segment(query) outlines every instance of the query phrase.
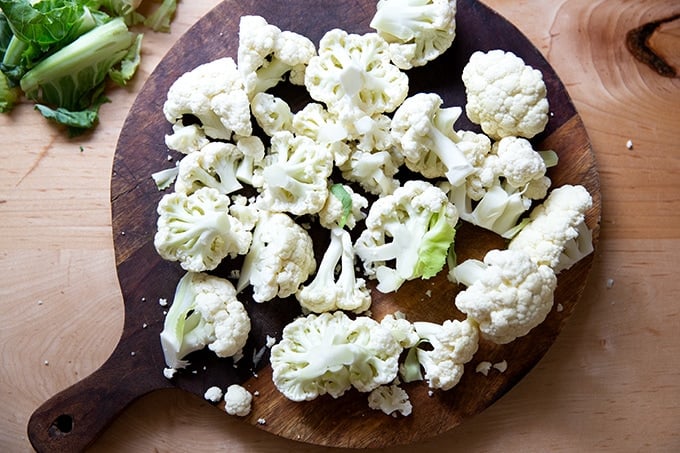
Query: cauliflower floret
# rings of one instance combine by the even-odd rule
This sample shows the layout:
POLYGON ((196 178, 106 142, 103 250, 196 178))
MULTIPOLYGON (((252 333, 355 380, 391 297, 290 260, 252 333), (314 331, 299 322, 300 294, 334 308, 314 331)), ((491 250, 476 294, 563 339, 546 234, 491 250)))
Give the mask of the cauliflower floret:
POLYGON ((242 303, 237 300, 235 288, 228 280, 202 273, 188 272, 178 282, 173 301, 168 311, 160 337, 166 364, 171 369, 185 368, 189 363, 184 359, 189 353, 202 349, 206 346, 219 357, 232 357, 239 354, 247 341, 251 326, 249 317, 242 303))
POLYGON ((264 162, 265 150, 264 144, 260 138, 256 136, 235 136, 236 145, 238 150, 243 157, 236 168, 236 179, 252 186, 255 172, 260 169, 264 162))
POLYGON ((271 94, 263 92, 259 92, 253 98, 251 102, 251 111, 257 123, 262 129, 264 133, 271 137, 277 132, 285 130, 292 130, 293 114, 288 104, 282 99, 271 94))
POLYGON ((365 116, 372 116, 377 113, 386 113, 394 111, 408 95, 408 77, 390 62, 387 42, 376 33, 370 33, 362 35, 350 34, 340 29, 334 29, 327 32, 320 41, 318 55, 310 59, 305 75, 305 85, 309 93, 314 100, 325 103, 328 109, 339 117, 344 124, 350 124, 365 116))
POLYGON ((461 219, 478 226, 494 232, 508 239, 515 233, 519 218, 531 208, 532 200, 544 198, 552 181, 546 175, 547 167, 543 155, 549 156, 551 152, 536 152, 528 140, 516 137, 506 137, 492 145, 491 152, 485 156, 481 165, 476 167, 474 173, 466 179, 465 184, 454 186, 447 183, 440 184, 441 188, 447 192, 450 200, 457 208, 461 219))
POLYGON ((171 150, 177 151, 185 154, 189 154, 200 149, 209 143, 209 139, 206 137, 205 133, 199 124, 194 124, 184 125, 181 120, 172 125, 173 133, 165 136, 165 145, 171 150))
POLYGON ((223 392, 221 388, 217 386, 210 386, 204 393, 204 399, 211 402, 215 403, 219 402, 222 398, 223 396, 223 392))
POLYGON ((418 93, 405 100, 395 113, 391 125, 391 133, 399 145, 407 167, 413 171, 423 174, 426 178, 435 178, 445 176, 450 183, 455 186, 462 184, 467 176, 473 172, 473 167, 456 143, 461 140, 454 131, 453 125, 462 112, 460 107, 441 108, 442 100, 438 94, 432 93, 418 93))
POLYGON ((370 24, 389 44, 391 58, 395 65, 402 69, 409 69, 415 66, 422 66, 444 53, 452 44, 455 37, 456 25, 455 19, 456 9, 456 0, 380 0, 376 7, 376 13, 370 24))
POLYGON ((557 273, 569 268, 581 259, 593 252, 592 233, 585 222, 585 214, 592 206, 592 198, 585 187, 578 185, 564 185, 553 190, 545 201, 532 210, 528 222, 511 241, 508 249, 526 252, 536 264, 550 266, 557 273))
POLYGON ((368 404, 371 409, 380 410, 386 414, 396 416, 398 411, 402 416, 409 416, 412 411, 412 405, 405 390, 395 384, 392 384, 379 387, 370 392, 368 399, 368 404))
POLYGON ((305 68, 310 59, 317 53, 313 42, 304 36, 290 31, 283 31, 274 25, 270 24, 261 16, 246 15, 240 18, 239 35, 239 43, 237 53, 238 68, 243 77, 246 91, 251 100, 255 94, 266 91, 275 86, 288 75, 288 79, 292 84, 303 85, 305 68))
POLYGON ((181 75, 170 87, 163 108, 164 115, 170 123, 175 124, 186 115, 190 115, 198 120, 205 135, 214 139, 229 140, 234 133, 245 136, 252 134, 249 100, 244 88, 242 78, 237 69, 234 60, 228 57, 219 59, 200 65, 194 69, 181 75))
POLYGON ((237 291, 242 291, 249 283, 253 288, 253 299, 257 302, 265 302, 278 296, 284 298, 294 294, 316 268, 312 240, 309 233, 292 220, 287 214, 262 211, 257 224, 254 228, 252 245, 245 258, 237 285, 237 291))
POLYGON ((414 327, 413 323, 407 320, 404 314, 400 312, 395 312, 397 313, 385 315, 381 321, 381 325, 382 325, 390 330, 393 336, 403 348, 410 348, 414 346, 419 342, 420 338, 414 327))
POLYGON ((348 128, 342 125, 338 118, 327 110, 323 105, 317 103, 311 102, 293 115, 292 126, 292 130, 295 134, 308 137, 319 143, 327 145, 331 150, 333 157, 334 163, 339 166, 345 163, 349 157, 351 150, 350 146, 347 141, 349 134, 348 128))
POLYGON ((469 319, 463 321, 453 320, 447 320, 442 324, 427 322, 414 322, 413 324, 420 339, 419 344, 426 343, 430 346, 426 349, 417 346, 411 349, 401 370, 402 375, 406 382, 423 379, 420 367, 425 371, 425 377, 430 388, 435 389, 448 390, 454 387, 460 380, 464 372, 464 365, 471 360, 478 348, 479 332, 476 323, 469 319))
POLYGON ((226 195, 221 194, 215 189, 207 187, 199 189, 190 195, 176 192, 164 195, 158 204, 157 211, 159 217, 157 221, 157 231, 154 237, 154 245, 161 258, 171 261, 179 261, 182 268, 188 271, 198 272, 215 269, 224 257, 245 254, 250 246, 253 234, 238 219, 229 214, 230 198, 226 195))
POLYGON ((485 256, 483 261, 468 259, 451 270, 455 280, 468 287, 456 295, 455 304, 457 308, 479 324, 479 328, 483 337, 498 344, 506 344, 529 333, 529 331, 543 322, 552 307, 557 279, 552 269, 548 266, 535 264, 526 252, 515 250, 490 250, 485 256))
POLYGON ((462 72, 462 79, 465 86, 467 98, 466 111, 468 118, 473 122, 480 125, 483 131, 495 140, 508 136, 516 136, 531 138, 544 130, 548 120, 549 107, 546 88, 541 72, 528 65, 514 53, 496 49, 485 53, 480 51, 473 53, 462 72))
POLYGON ((354 270, 355 254, 349 232, 337 226, 330 231, 330 243, 322 258, 314 278, 310 283, 301 287, 295 295, 303 309, 318 313, 338 310, 346 310, 358 313, 365 312, 371 306, 371 297, 370 290, 366 287, 364 278, 357 278, 354 270), (340 264, 340 271, 336 278, 336 267, 340 264))
POLYGON ((388 150, 372 152, 358 149, 354 149, 345 163, 339 166, 343 177, 349 181, 358 183, 366 192, 379 196, 392 194, 400 185, 400 181, 395 177, 403 161, 403 156, 394 147, 388 150))
POLYGON ((184 193, 188 195, 203 187, 211 187, 223 194, 229 194, 242 188, 242 184, 237 180, 236 173, 238 165, 244 156, 234 144, 221 142, 210 142, 198 151, 187 155, 178 164, 179 171, 175 184, 175 191, 184 193))
POLYGON ((385 292, 396 291, 404 281, 419 278, 428 279, 437 274, 444 266, 450 245, 453 243, 458 217, 455 206, 448 201, 446 194, 437 187, 428 182, 420 180, 410 180, 402 187, 395 190, 393 194, 381 197, 372 204, 365 222, 366 228, 357 240, 355 246, 357 255, 361 258, 367 275, 378 280, 378 290, 385 292))
POLYGON ((471 199, 477 201, 485 195, 487 187, 490 187, 493 183, 494 174, 489 167, 484 166, 485 160, 491 151, 491 141, 488 136, 482 133, 476 133, 472 131, 460 130, 455 133, 461 139, 457 144, 458 148, 462 151, 468 161, 473 167, 473 173, 466 178, 465 185, 467 196, 471 199))
POLYGON ((225 407, 225 411, 230 415, 234 415, 243 417, 250 414, 252 401, 253 396, 247 389, 240 385, 236 384, 233 384, 228 387, 224 395, 225 407))
POLYGON ((342 228, 346 226, 350 230, 356 226, 356 222, 364 219, 365 215, 361 209, 368 207, 368 200, 362 195, 356 192, 349 186, 345 184, 331 184, 329 191, 329 195, 324 206, 318 214, 320 223, 324 228, 331 229, 338 227, 342 228))
POLYGON ((295 215, 312 214, 318 213, 323 207, 328 195, 328 180, 333 168, 333 161, 330 148, 303 136, 294 136, 291 132, 283 131, 274 134, 271 140, 271 146, 270 153, 264 158, 264 168, 255 184, 262 187, 261 202, 267 209, 280 212, 288 212, 295 215))
POLYGON ((328 394, 335 398, 339 397, 352 387, 361 392, 369 392, 382 385, 390 383, 395 379, 398 371, 398 359, 402 349, 388 330, 372 319, 361 315, 353 320, 339 310, 334 313, 325 312, 319 315, 312 314, 297 319, 284 328, 282 340, 271 348, 271 362, 274 384, 286 397, 294 401, 312 400, 320 395, 328 394))

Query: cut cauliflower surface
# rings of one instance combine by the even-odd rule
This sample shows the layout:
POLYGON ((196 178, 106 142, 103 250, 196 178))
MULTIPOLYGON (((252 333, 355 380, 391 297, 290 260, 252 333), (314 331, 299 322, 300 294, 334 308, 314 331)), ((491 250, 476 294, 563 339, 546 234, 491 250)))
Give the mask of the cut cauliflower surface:
POLYGON ((370 23, 371 28, 375 29, 381 37, 389 43, 390 56, 395 65, 402 69, 409 69, 416 66, 422 66, 438 57, 450 48, 455 37, 456 27, 456 0, 379 0, 376 6, 376 12, 370 23))
POLYGON ((221 194, 214 188, 204 187, 189 195, 178 192, 169 193, 162 197, 157 207, 157 230, 154 237, 154 245, 161 258, 171 261, 178 261, 184 270, 198 272, 215 269, 225 257, 245 254, 249 249, 253 234, 235 217, 229 214, 230 200, 229 196, 221 194))
POLYGON ((185 368, 189 363, 184 359, 189 353, 202 349, 206 346, 219 357, 232 357, 240 354, 248 338, 251 326, 249 317, 242 303, 237 300, 235 288, 229 281, 218 277, 203 273, 187 272, 178 282, 173 300, 166 316, 160 338, 166 364, 169 369, 185 368))
POLYGON ((252 245, 245 258, 237 285, 237 291, 242 291, 249 283, 253 288, 253 299, 257 302, 265 302, 277 297, 287 297, 293 295, 299 288, 316 269, 312 240, 308 232, 300 226, 287 214, 262 211, 253 232, 253 238, 252 245))
POLYGON ((257 123, 262 129, 265 134, 271 137, 277 132, 287 130, 292 130, 293 114, 288 104, 282 99, 271 94, 263 92, 256 93, 251 102, 251 111, 257 123))
POLYGON ((228 386, 224 395, 225 411, 230 415, 234 415, 244 417, 251 413, 253 395, 243 386, 237 384, 233 384, 228 386))
POLYGON ((244 80, 245 91, 251 99, 258 93, 267 91, 275 86, 287 77, 290 82, 297 85, 303 85, 305 69, 308 62, 317 52, 313 42, 306 37, 291 31, 283 31, 276 26, 268 23, 263 17, 254 15, 247 15, 240 18, 239 31, 239 42, 237 54, 238 68, 244 80))
POLYGON ((466 112, 469 119, 480 126, 485 133, 495 140, 508 136, 531 138, 544 130, 548 121, 549 107, 546 88, 541 72, 528 65, 514 53, 497 49, 486 52, 477 51, 472 54, 462 73, 462 79, 465 86, 467 98, 466 112))
POLYGON ((402 349, 389 331, 371 318, 360 316, 353 320, 342 312, 311 314, 297 319, 284 328, 281 341, 271 348, 271 362, 274 384, 287 398, 296 401, 311 400, 327 393, 336 399, 353 387, 362 392, 369 392, 382 385, 390 383, 395 379, 398 371, 398 359, 402 349))
POLYGON ((529 221, 512 240, 508 246, 510 250, 522 251, 528 254, 535 263, 551 267, 557 273, 569 268, 583 258, 593 252, 592 235, 585 222, 585 214, 592 206, 592 198, 586 188, 580 185, 564 185, 553 190, 542 204, 533 209, 529 217, 529 221))
POLYGON ((452 272, 456 280, 467 287, 464 291, 459 292, 455 299, 456 307, 478 323, 481 334, 486 339, 498 344, 506 344, 529 333, 532 329, 542 323, 552 308, 554 293, 557 282, 555 274, 549 266, 535 264, 527 253, 516 250, 490 250, 485 256, 483 261, 469 259, 455 267, 452 272))
POLYGON ((178 174, 175 184, 175 191, 183 193, 188 195, 203 187, 211 187, 223 194, 229 194, 242 188, 242 184, 238 180, 236 175, 238 167, 244 156, 235 144, 221 142, 211 142, 203 146, 198 152, 193 152, 181 159, 178 165, 178 174))
POLYGON ((381 113, 392 112, 401 104, 408 94, 408 76, 390 62, 388 43, 375 32, 362 35, 348 33, 340 29, 334 29, 327 32, 320 41, 318 55, 310 59, 305 75, 305 85, 311 97, 318 102, 322 102, 345 123, 350 124, 363 117, 381 113))
POLYGON ((197 119, 205 135, 213 139, 228 140, 235 134, 246 136, 251 135, 252 129, 249 100, 245 91, 242 78, 233 59, 227 57, 214 60, 199 66, 177 78, 168 91, 167 98, 163 106, 163 111, 166 119, 173 125, 182 120, 185 115, 191 115, 197 119))

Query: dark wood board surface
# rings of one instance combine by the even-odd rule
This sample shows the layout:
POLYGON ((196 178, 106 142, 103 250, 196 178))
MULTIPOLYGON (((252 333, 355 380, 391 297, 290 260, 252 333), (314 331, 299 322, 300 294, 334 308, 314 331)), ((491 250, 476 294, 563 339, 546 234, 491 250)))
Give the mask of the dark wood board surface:
MULTIPOLYGON (((209 386, 238 382, 260 395, 254 401, 253 412, 243 420, 277 435, 319 445, 351 447, 379 447, 417 442, 448 430, 489 406, 521 379, 548 350, 582 294, 592 261, 592 255, 559 276, 555 300, 563 309, 553 309, 545 322, 526 336, 502 347, 482 341, 474 360, 468 364, 462 380, 454 389, 429 395, 425 382, 406 385, 414 407, 412 416, 396 419, 367 408, 366 395, 351 392, 336 401, 327 396, 304 404, 288 401, 274 388, 266 361, 252 364, 253 353, 263 348, 267 335, 279 336, 283 326, 300 312, 294 300, 257 304, 243 298, 253 321, 252 334, 238 368, 228 360, 217 360, 212 354, 200 352, 191 355, 192 366, 169 381, 163 375, 164 361, 158 338, 164 319, 164 308, 157 302, 162 298, 170 300, 182 271, 176 263, 163 262, 153 247, 156 219, 155 207, 161 196, 149 175, 169 165, 163 137, 171 130, 162 115, 162 107, 168 87, 178 76, 200 64, 224 56, 236 57, 238 24, 241 14, 258 14, 282 28, 304 34, 317 43, 325 31, 337 27, 356 33, 369 32, 368 23, 374 11, 373 1, 297 1, 285 2, 251 0, 242 2, 225 1, 197 23, 164 58, 143 87, 130 112, 119 137, 111 179, 113 234, 118 276, 125 303, 125 324, 119 344, 109 359, 95 373, 45 402, 32 416, 28 429, 31 442, 37 451, 76 451, 84 448, 131 402, 150 391, 175 386, 200 396, 209 386), (483 360, 494 362, 506 360, 509 365, 507 372, 484 376, 473 371, 476 363, 483 360)), ((457 37, 450 51, 424 68, 409 71, 411 92, 437 91, 448 105, 464 105, 465 97, 459 73, 472 51, 499 48, 512 51, 543 72, 548 89, 552 115, 546 131, 532 141, 538 149, 555 149, 561 161, 549 174, 555 187, 566 183, 586 185, 595 202, 587 218, 597 243, 601 206, 598 175, 588 136, 558 76, 531 43, 507 21, 476 1, 459 0, 457 18, 457 37)), ((395 296, 375 293, 372 311, 376 318, 399 309, 412 320, 440 321, 461 317, 452 304, 457 290, 442 274, 431 281, 406 283, 395 296)), ((498 237, 467 226, 457 234, 456 245, 459 258, 480 257, 490 248, 504 246, 498 237)), ((461 117, 456 128, 474 128, 461 117)))

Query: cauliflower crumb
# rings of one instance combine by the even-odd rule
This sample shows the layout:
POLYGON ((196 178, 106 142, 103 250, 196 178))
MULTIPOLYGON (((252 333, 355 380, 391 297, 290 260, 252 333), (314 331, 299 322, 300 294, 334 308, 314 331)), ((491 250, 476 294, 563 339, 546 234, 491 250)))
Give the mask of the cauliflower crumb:
POLYGON ((260 394, 260 392, 258 391, 254 391, 253 394, 253 396, 259 396, 260 394))
POLYGON ((632 140, 629 139, 626 144, 626 146, 628 150, 632 150, 633 148, 633 144, 632 140))
POLYGON ((222 398, 223 397, 223 393, 221 389, 217 386, 212 386, 206 390, 204 394, 204 398, 209 401, 215 403, 219 402, 222 398))
POLYGON ((142 326, 143 329, 145 329, 149 326, 148 325, 147 323, 143 323, 142 326))
POLYGON ((265 425, 266 424, 266 420, 263 418, 259 418, 257 421, 257 423, 261 425, 265 425))
POLYGON ((266 338, 266 347, 269 348, 270 348, 276 344, 276 338, 269 335, 267 335, 266 338))
POLYGON ((135 351, 131 351, 130 355, 133 357, 137 354, 136 353, 135 351))
POLYGON ((47 360, 45 360, 44 363, 45 366, 48 366, 49 365, 49 361, 47 360))
POLYGON ((496 362, 493 366, 493 368, 497 370, 501 373, 505 372, 507 369, 507 361, 505 360, 502 361, 497 363, 496 362))
POLYGON ((163 298, 159 298, 159 302, 158 300, 160 306, 164 307, 168 305, 167 299, 163 298))
POLYGON ((558 303, 556 307, 557 312, 559 313, 563 311, 564 310, 564 306, 560 303, 558 303))
POLYGON ((247 389, 240 385, 236 384, 232 384, 227 389, 226 393, 224 394, 225 410, 229 415, 245 416, 249 414, 251 410, 252 394, 247 389))
POLYGON ((176 373, 177 371, 176 369, 172 368, 164 368, 163 373, 166 379, 172 379, 176 373))
POLYGON ((425 293, 428 298, 431 298, 432 294, 432 292, 429 288, 425 293))
POLYGON ((487 376, 492 366, 491 362, 487 361, 481 361, 477 366, 475 370, 477 373, 481 373, 485 376, 487 376))
POLYGON ((611 289, 614 285, 614 280, 611 278, 606 281, 606 285, 607 289, 611 289))

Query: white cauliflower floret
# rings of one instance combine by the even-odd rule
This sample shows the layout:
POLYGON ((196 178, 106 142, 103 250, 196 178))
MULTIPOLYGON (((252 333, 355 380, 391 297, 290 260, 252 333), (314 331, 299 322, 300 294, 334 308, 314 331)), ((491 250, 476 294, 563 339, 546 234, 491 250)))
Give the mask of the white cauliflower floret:
POLYGON ((368 199, 359 193, 354 191, 351 187, 345 184, 331 184, 329 191, 329 195, 324 206, 319 212, 319 222, 324 228, 331 229, 337 227, 346 227, 351 230, 356 226, 356 222, 364 219, 365 215, 361 209, 368 207, 368 199))
POLYGON ((444 53, 452 44, 455 37, 456 25, 455 19, 456 9, 456 0, 381 0, 377 3, 375 16, 371 20, 370 26, 378 32, 389 44, 391 58, 395 65, 403 69, 409 69, 415 66, 422 66, 444 53))
POLYGON ((312 314, 297 319, 284 328, 281 341, 271 348, 271 362, 274 384, 286 397, 294 401, 312 400, 320 395, 328 394, 335 398, 339 397, 352 387, 361 392, 369 392, 382 385, 390 383, 395 379, 398 371, 398 359, 402 349, 388 330, 372 319, 361 315, 353 320, 339 310, 334 313, 325 312, 319 315, 312 314))
POLYGON ((396 416, 397 411, 403 416, 407 416, 411 414, 413 408, 408 395, 402 388, 395 384, 392 384, 379 387, 370 392, 368 399, 368 404, 371 409, 379 410, 388 415, 396 416))
POLYGON ((548 120, 549 107, 546 88, 541 72, 528 65, 514 53, 501 50, 492 50, 486 53, 479 51, 472 54, 462 73, 462 79, 465 86, 467 98, 466 111, 468 118, 473 122, 480 125, 483 131, 495 140, 508 136, 516 136, 531 138, 544 130, 548 120))
POLYGON ((460 139, 454 130, 453 125, 462 112, 460 107, 441 108, 443 100, 437 93, 419 93, 407 98, 394 114, 391 126, 391 132, 399 146, 407 167, 413 171, 423 174, 426 178, 434 178, 446 176, 447 180, 454 186, 462 184, 467 176, 471 174, 474 169, 463 152, 456 144, 460 139))
POLYGON ((181 120, 172 125, 173 133, 165 136, 165 143, 168 148, 172 150, 187 154, 197 151, 210 142, 205 133, 199 124, 194 124, 184 125, 181 120))
POLYGON ((455 304, 457 308, 479 324, 479 328, 483 337, 498 344, 506 344, 529 333, 529 331, 543 322, 552 307, 557 280, 554 271, 548 266, 535 264, 526 252, 515 250, 490 250, 485 256, 483 261, 468 259, 451 270, 455 280, 468 287, 456 295, 455 304))
POLYGON ((202 349, 206 346, 219 357, 232 357, 240 354, 248 338, 251 326, 249 317, 242 303, 237 300, 235 288, 228 280, 202 273, 187 272, 178 282, 173 301, 168 311, 160 337, 166 364, 171 369, 185 368, 189 363, 184 359, 189 353, 202 349))
POLYGON ((314 100, 325 103, 328 109, 339 116, 343 123, 350 124, 365 116, 371 116, 375 114, 392 112, 401 104, 408 94, 408 77, 390 62, 388 44, 376 32, 362 35, 350 34, 340 29, 334 29, 327 32, 320 41, 318 54, 309 61, 305 76, 305 85, 309 93, 314 100))
POLYGON ((340 120, 333 114, 328 111, 323 105, 317 103, 311 102, 293 115, 292 126, 292 131, 297 135, 305 136, 310 138, 317 142, 328 146, 332 153, 335 165, 341 165, 345 163, 349 157, 351 150, 350 146, 347 141, 349 134, 348 128, 341 124, 340 120))
POLYGON ((271 137, 277 132, 285 130, 292 130, 293 114, 288 104, 282 99, 271 94, 263 92, 259 92, 253 98, 251 102, 251 111, 257 123, 262 129, 264 133, 271 137))
POLYGON ((173 124, 181 120, 187 115, 194 117, 198 120, 205 135, 214 139, 229 140, 234 133, 245 136, 252 134, 249 100, 244 89, 243 80, 237 69, 234 60, 228 57, 215 60, 201 65, 181 75, 169 88, 163 110, 166 119, 173 124))
POLYGON ((444 183, 439 186, 448 193, 449 198, 458 210, 461 219, 507 238, 514 234, 520 217, 531 208, 532 200, 544 198, 552 181, 546 176, 547 166, 543 156, 552 157, 553 151, 535 151, 527 139, 515 137, 506 137, 493 144, 490 152, 485 156, 480 166, 475 167, 474 173, 468 177, 464 184, 457 186, 444 183))
POLYGON ((322 258, 315 275, 311 282, 301 287, 295 295, 303 309, 317 313, 339 310, 345 310, 359 313, 367 311, 371 304, 371 297, 370 290, 366 287, 365 280, 357 276, 354 271, 355 253, 349 232, 337 226, 330 231, 330 243, 322 258), (340 269, 336 278, 336 268, 339 264, 340 269))
POLYGON ((460 130, 455 133, 461 139, 457 143, 458 148, 462 151, 468 161, 473 167, 473 173, 468 176, 465 181, 465 187, 467 195, 470 199, 477 201, 483 197, 486 192, 486 188, 492 186, 495 175, 491 168, 484 165, 487 157, 491 151, 491 141, 488 136, 482 133, 476 133, 472 131, 460 130))
POLYGON ((222 142, 210 142, 198 151, 187 155, 178 164, 179 171, 175 184, 175 191, 184 193, 188 195, 203 187, 211 187, 223 194, 229 194, 242 188, 242 184, 238 181, 236 175, 237 169, 244 156, 234 144, 222 142))
POLYGON ((511 241, 508 248, 512 250, 525 251, 536 264, 550 266, 557 273, 569 268, 586 256, 593 252, 592 233, 585 222, 585 214, 592 206, 592 198, 585 187, 578 185, 564 185, 553 190, 542 204, 533 209, 529 217, 529 221, 511 241))
POLYGON ((204 399, 211 402, 215 403, 219 402, 222 398, 223 396, 223 392, 221 388, 217 386, 210 386, 204 393, 204 399))
POLYGON ((420 339, 420 338, 414 327, 413 323, 407 320, 405 316, 400 312, 395 312, 397 313, 385 315, 381 321, 381 325, 382 325, 390 330, 393 336, 403 348, 410 348, 416 345, 420 339))
POLYGON ((251 100, 255 94, 269 90, 287 77, 290 82, 297 85, 303 85, 305 68, 309 60, 317 53, 313 42, 304 36, 290 31, 283 31, 274 25, 270 24, 261 16, 247 15, 240 18, 239 33, 239 43, 237 53, 238 68, 243 77, 246 91, 251 100))
POLYGON ((236 179, 249 185, 253 185, 254 175, 257 170, 260 169, 264 162, 265 150, 264 144, 260 138, 256 136, 235 136, 236 145, 239 151, 243 156, 236 169, 236 179))
POLYGON ((179 261, 182 268, 188 271, 198 272, 215 269, 225 257, 245 254, 250 246, 253 234, 238 219, 229 214, 230 198, 226 195, 221 194, 215 189, 206 187, 199 189, 190 195, 176 192, 164 195, 158 204, 157 211, 159 217, 157 221, 157 231, 154 237, 154 245, 161 258, 171 261, 179 261))
POLYGON ((349 181, 358 183, 366 192, 379 196, 392 194, 400 185, 400 181, 395 177, 403 161, 403 157, 394 147, 388 150, 372 152, 358 149, 354 149, 345 163, 339 166, 343 177, 349 181))
POLYGON ((333 168, 333 159, 329 148, 303 136, 294 136, 291 132, 282 131, 274 134, 271 140, 271 146, 270 153, 264 158, 264 167, 258 180, 255 184, 262 187, 261 197, 263 206, 272 211, 287 212, 295 215, 312 214, 318 213, 323 207, 328 195, 328 180, 333 168))
POLYGON ((419 278, 428 279, 437 274, 444 266, 450 245, 453 243, 458 216, 455 207, 448 200, 445 193, 431 183, 420 180, 410 180, 392 194, 379 198, 371 206, 365 222, 366 228, 355 243, 356 254, 361 258, 367 275, 378 280, 378 290, 385 292, 396 291, 404 281, 419 278))
POLYGON ((277 297, 287 297, 294 294, 316 268, 312 240, 308 232, 298 225, 287 214, 262 211, 253 233, 252 245, 245 258, 237 285, 237 291, 242 291, 249 283, 253 288, 253 299, 257 302, 264 302, 277 297))
POLYGON ((414 327, 420 339, 419 345, 425 342, 429 345, 427 349, 417 346, 411 349, 401 370, 402 377, 408 382, 423 379, 420 367, 425 371, 424 377, 428 382, 428 386, 433 389, 449 390, 459 382, 464 372, 464 365, 472 359, 478 348, 479 334, 476 323, 469 319, 463 321, 453 320, 447 320, 440 324, 428 322, 414 322, 414 327))
POLYGON ((233 384, 227 387, 227 390, 224 395, 225 407, 225 411, 230 415, 234 415, 243 417, 249 415, 251 411, 252 400, 253 396, 247 389, 240 385, 236 384, 233 384))

